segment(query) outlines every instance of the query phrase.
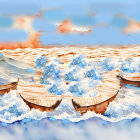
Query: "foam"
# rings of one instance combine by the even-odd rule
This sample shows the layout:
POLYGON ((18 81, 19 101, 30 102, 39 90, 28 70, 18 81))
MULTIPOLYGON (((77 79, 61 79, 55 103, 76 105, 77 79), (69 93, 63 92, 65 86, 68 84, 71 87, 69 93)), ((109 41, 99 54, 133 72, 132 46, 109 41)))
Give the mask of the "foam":
MULTIPOLYGON (((71 103, 71 100, 63 100, 61 104, 59 106, 54 112, 41 112, 38 110, 32 109, 31 111, 29 108, 18 95, 16 91, 11 91, 8 93, 2 96, 0 96, 0 120, 1 122, 10 123, 27 118, 32 119, 40 120, 47 117, 52 117, 55 119, 66 119, 73 122, 77 122, 81 120, 85 120, 92 117, 97 117, 101 118, 106 121, 115 122, 126 119, 140 118, 140 96, 139 98, 140 89, 138 88, 133 87, 129 86, 130 87, 124 87, 118 94, 118 95, 114 101, 110 103, 110 104, 107 109, 107 110, 103 115, 94 113, 94 112, 89 111, 85 114, 82 117, 80 113, 76 112, 71 103)), ((58 62, 62 62, 60 58, 59 61, 54 61, 53 60, 58 58, 52 57, 48 65, 53 61, 54 66, 55 64, 61 72, 60 74, 62 77, 57 83, 58 87, 63 88, 64 90, 64 94, 66 91, 68 96, 72 96, 75 95, 69 92, 68 91, 69 86, 75 84, 75 81, 71 82, 70 85, 66 85, 64 80, 62 80, 63 78, 64 74, 73 70, 76 69, 75 76, 78 76, 80 73, 80 77, 82 77, 78 83, 80 87, 84 89, 88 86, 92 79, 88 78, 87 79, 83 79, 83 73, 84 73, 88 70, 94 68, 98 71, 96 71, 99 75, 103 72, 102 69, 101 65, 105 58, 103 59, 99 59, 98 57, 98 60, 95 58, 91 60, 95 61, 97 61, 92 63, 88 66, 83 68, 80 68, 78 72, 78 67, 68 67, 68 64, 66 69, 62 69, 63 62, 58 64, 58 62), (93 63, 97 65, 92 66, 93 63)), ((26 49, 25 48, 25 52, 31 52, 24 59, 24 61, 34 65, 34 59, 32 62, 33 56, 31 55, 37 52, 38 53, 39 52, 43 54, 45 50, 41 49, 36 49, 36 51, 30 48, 26 49)), ((114 65, 113 69, 117 69, 121 66, 122 62, 118 61, 115 60, 117 59, 110 59, 112 60, 108 62, 114 65)), ((11 56, 16 57, 15 54, 21 51, 22 50, 18 49, 16 50, 2 51, 5 54, 9 55, 8 53, 9 51, 11 56)), ((90 91, 92 90, 87 89, 85 94, 83 94, 83 96, 87 95, 88 97, 95 96, 96 96, 96 90, 90 91)), ((64 51, 57 51, 57 54, 67 54, 67 48, 64 48, 64 51)), ((127 51, 131 51, 131 47, 129 50, 126 50, 125 56, 124 54, 125 59, 122 59, 122 61, 126 60, 130 54, 129 55, 127 51)), ((100 80, 94 80, 95 83, 92 83, 97 85, 101 84, 102 80, 98 79, 100 80)), ((57 48, 53 48, 51 53, 55 56, 54 52, 56 52, 57 48)), ((48 79, 48 80, 51 84, 55 84, 55 83, 52 79, 48 79)), ((25 54, 22 51, 23 55, 20 54, 19 59, 23 60, 22 59, 21 57, 25 54)), ((139 62, 139 58, 137 58, 133 61, 139 62)), ((46 89, 50 87, 52 85, 46 85, 46 89)), ((25 76, 26 76, 26 73, 19 73, 25 76)), ((75 49, 74 47, 73 51, 77 51, 76 47, 75 49)), ((81 49, 82 52, 82 50, 86 52, 88 50, 84 49, 86 50, 81 49)), ((139 65, 136 65, 138 69, 139 69, 139 65)), ((107 71, 110 69, 106 69, 103 71, 107 71)), ((92 54, 88 55, 92 57, 92 54)), ((1 77, 5 79, 5 76, 1 77)), ((70 60, 69 56, 67 58, 70 60)), ((102 52, 98 52, 99 54, 102 52)), ((94 53, 96 50, 95 48, 94 53)))

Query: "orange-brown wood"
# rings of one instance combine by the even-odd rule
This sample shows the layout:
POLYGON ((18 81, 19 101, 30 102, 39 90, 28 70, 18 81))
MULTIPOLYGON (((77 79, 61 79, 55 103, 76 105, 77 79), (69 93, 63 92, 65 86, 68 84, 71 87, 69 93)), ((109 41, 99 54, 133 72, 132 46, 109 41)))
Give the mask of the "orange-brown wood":
POLYGON ((0 94, 4 94, 10 92, 10 90, 16 90, 17 88, 18 83, 19 79, 17 82, 12 82, 6 85, 0 85, 0 94))
POLYGON ((120 76, 121 80, 121 83, 130 84, 135 85, 139 87, 140 87, 140 81, 136 81, 132 80, 134 81, 128 80, 120 76))
POLYGON ((19 94, 20 96, 23 100, 30 108, 30 109, 34 108, 35 109, 39 109, 40 111, 44 111, 48 112, 48 111, 52 112, 58 107, 62 100, 55 101, 57 102, 52 106, 51 107, 43 106, 36 104, 33 103, 28 101, 23 97, 21 96, 23 95, 19 94))
POLYGON ((88 111, 94 111, 96 113, 104 114, 104 113, 106 110, 109 104, 109 103, 113 101, 117 95, 119 91, 114 95, 114 96, 107 100, 98 104, 93 105, 89 106, 81 106, 75 102, 74 102, 73 98, 72 101, 73 105, 76 111, 81 113, 82 115, 88 111))

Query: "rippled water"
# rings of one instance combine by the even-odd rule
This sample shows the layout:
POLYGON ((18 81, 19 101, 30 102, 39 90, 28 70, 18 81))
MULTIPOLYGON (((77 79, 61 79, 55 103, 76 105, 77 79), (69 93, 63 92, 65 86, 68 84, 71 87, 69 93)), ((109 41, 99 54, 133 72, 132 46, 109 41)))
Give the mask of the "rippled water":
MULTIPOLYGON (((85 120, 92 117, 98 117, 111 122, 116 122, 120 120, 138 118, 140 118, 140 88, 133 85, 124 85, 121 89, 118 95, 114 101, 110 103, 106 111, 103 115, 88 111, 87 113, 82 116, 81 115, 80 113, 76 112, 71 102, 70 102, 66 99, 64 99, 61 103, 58 108, 56 108, 54 112, 41 112, 38 110, 32 109, 31 111, 30 109, 24 102, 17 93, 17 91, 10 91, 9 93, 0 96, 0 121, 3 122, 10 123, 14 122, 18 120, 22 120, 26 118, 31 119, 40 120, 44 118, 48 117, 52 120, 60 119, 68 121, 77 122, 81 120, 85 120)), ((23 61, 18 61, 7 58, 9 57, 1 56, 0 64, 1 68, 1 83, 7 83, 11 79, 15 79, 15 74, 18 78, 19 75, 21 79, 28 81, 26 82, 31 82, 31 78, 34 78, 34 72, 36 69, 35 67, 28 64, 25 65, 23 61), (3 72, 2 65, 5 71, 6 70, 6 73, 3 72)), ((113 60, 112 64, 117 62, 112 59, 113 60)), ((130 68, 134 66, 129 64, 130 68)), ((102 63, 100 63, 96 66, 101 65, 102 65, 102 63)), ((137 68, 139 72, 139 65, 137 65, 138 66, 137 68)), ((139 58, 135 59, 139 62, 139 58)), ((106 71, 110 71, 110 69, 106 69, 106 71)), ((113 68, 116 69, 116 67, 113 68)), ((28 59, 27 57, 26 60, 28 59)))

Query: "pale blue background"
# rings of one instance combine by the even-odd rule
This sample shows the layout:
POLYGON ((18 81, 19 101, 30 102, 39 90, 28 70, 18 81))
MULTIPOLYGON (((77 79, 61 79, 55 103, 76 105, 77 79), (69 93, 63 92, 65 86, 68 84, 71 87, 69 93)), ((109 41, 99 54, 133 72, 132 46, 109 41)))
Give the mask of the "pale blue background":
MULTIPOLYGON (((0 42, 17 41, 25 41, 28 37, 27 31, 21 30, 13 30, 9 29, 13 24, 13 15, 33 15, 39 13, 43 8, 45 11, 41 18, 35 19, 33 23, 33 27, 38 31, 44 31, 40 38, 41 43, 45 45, 59 44, 62 45, 93 45, 97 44, 110 45, 125 45, 132 44, 130 45, 140 44, 140 33, 126 34, 122 34, 121 31, 122 28, 128 25, 128 21, 124 18, 115 18, 115 15, 118 14, 124 15, 135 20, 139 22, 140 20, 140 0, 74 0, 22 0, 24 1, 16 0, 0 0, 0 42), (71 19, 72 22, 77 25, 88 26, 93 27, 93 32, 86 34, 61 34, 56 31, 56 26, 52 23, 62 21, 68 18, 71 19), (95 27, 99 24, 107 24, 107 27, 95 27), (94 13, 91 15, 88 13, 94 13)), ((125 120, 115 123, 110 123, 105 121, 98 118, 92 118, 86 121, 82 121, 78 123, 72 123, 65 121, 57 120, 57 121, 50 118, 47 118, 41 121, 38 121, 27 119, 10 124, 0 122, 0 140, 13 140, 17 139, 22 140, 75 140, 79 139, 82 140, 104 140, 139 140, 140 136, 140 119, 135 118, 132 120, 125 120)))
POLYGON ((114 1, 110 0, 75 0, 77 1, 71 0, 72 1, 64 0, 29 0, 31 1, 26 0, 22 1, 14 0, 8 1, 10 0, 0 0, 0 42, 7 41, 25 41, 28 37, 25 31, 20 30, 18 31, 4 31, 13 24, 12 15, 34 15, 43 10, 45 10, 41 18, 33 20, 33 27, 38 31, 43 31, 43 32, 40 38, 41 44, 46 45, 52 45, 56 44, 67 45, 93 45, 97 44, 106 45, 133 45, 140 44, 140 33, 136 33, 124 34, 120 30, 128 25, 128 20, 122 17, 116 18, 115 15, 123 15, 128 18, 136 20, 138 23, 140 20, 140 0, 118 0, 114 1), (77 34, 72 33, 70 34, 61 34, 56 31, 56 25, 54 25, 54 22, 60 22, 66 19, 70 19, 75 25, 80 26, 88 26, 94 30, 91 33, 82 35, 77 33, 77 34), (97 25, 104 24, 108 26, 103 27, 97 25))

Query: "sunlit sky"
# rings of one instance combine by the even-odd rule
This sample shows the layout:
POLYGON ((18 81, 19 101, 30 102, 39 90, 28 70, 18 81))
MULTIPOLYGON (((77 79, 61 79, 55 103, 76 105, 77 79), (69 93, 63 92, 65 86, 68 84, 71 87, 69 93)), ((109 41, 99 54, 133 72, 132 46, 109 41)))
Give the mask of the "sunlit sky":
POLYGON ((46 45, 52 45, 56 44, 65 45, 93 45, 97 44, 108 45, 131 45, 140 44, 140 31, 129 31, 125 33, 122 31, 129 26, 130 19, 136 21, 137 23, 140 22, 140 7, 139 9, 140 1, 136 0, 131 1, 127 0, 119 0, 115 1, 109 0, 76 0, 78 1, 70 0, 72 1, 62 0, 60 1, 56 0, 51 1, 49 0, 29 0, 31 1, 26 0, 22 1, 14 0, 11 1, 7 0, 0 0, 0 42, 7 42, 12 41, 14 42, 19 41, 23 41, 27 40, 28 36, 28 30, 24 29, 15 29, 17 28, 12 29, 10 28, 14 23, 14 16, 33 16, 38 14, 44 11, 40 17, 33 18, 31 25, 37 32, 41 30, 43 32, 40 37, 41 44, 46 45), (91 30, 91 32, 82 34, 81 33, 77 33, 61 34, 57 32, 57 28, 56 24, 60 23, 68 18, 76 27, 89 27, 91 30))

